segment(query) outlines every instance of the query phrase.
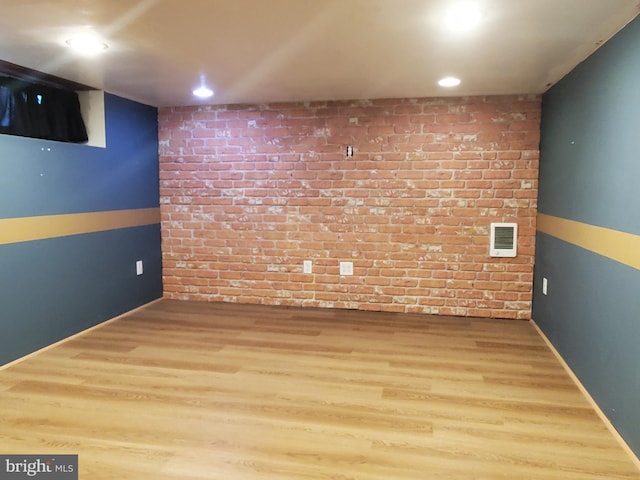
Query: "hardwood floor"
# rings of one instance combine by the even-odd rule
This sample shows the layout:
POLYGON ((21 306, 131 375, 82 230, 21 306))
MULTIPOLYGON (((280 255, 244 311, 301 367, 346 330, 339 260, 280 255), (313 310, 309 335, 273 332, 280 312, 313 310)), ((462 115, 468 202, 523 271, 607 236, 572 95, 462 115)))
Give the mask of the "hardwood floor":
POLYGON ((265 480, 314 479, 358 480, 435 479, 640 479, 640 472, 603 424, 530 323, 365 312, 182 302, 163 300, 0 371, 0 453, 44 454, 78 453, 80 479, 256 479, 265 480))

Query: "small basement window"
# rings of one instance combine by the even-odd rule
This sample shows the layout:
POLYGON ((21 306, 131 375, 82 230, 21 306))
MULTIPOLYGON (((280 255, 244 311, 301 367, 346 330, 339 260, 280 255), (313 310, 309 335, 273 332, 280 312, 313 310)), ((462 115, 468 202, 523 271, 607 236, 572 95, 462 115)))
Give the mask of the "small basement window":
POLYGON ((74 143, 86 143, 88 139, 87 130, 82 117, 78 94, 74 91, 25 81, 21 79, 5 76, 0 76, 0 133, 74 143))
POLYGON ((106 148, 106 141, 104 101, 104 93, 86 85, 8 62, 0 59, 0 134, 18 135, 67 142, 80 143, 95 147, 106 148))

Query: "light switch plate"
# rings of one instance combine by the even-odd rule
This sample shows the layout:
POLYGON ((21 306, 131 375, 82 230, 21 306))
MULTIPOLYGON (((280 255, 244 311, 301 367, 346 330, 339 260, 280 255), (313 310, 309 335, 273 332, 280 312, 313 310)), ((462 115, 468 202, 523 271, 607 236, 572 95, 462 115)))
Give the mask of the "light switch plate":
POLYGON ((305 260, 303 263, 303 273, 307 274, 311 274, 312 272, 312 261, 310 260, 305 260))

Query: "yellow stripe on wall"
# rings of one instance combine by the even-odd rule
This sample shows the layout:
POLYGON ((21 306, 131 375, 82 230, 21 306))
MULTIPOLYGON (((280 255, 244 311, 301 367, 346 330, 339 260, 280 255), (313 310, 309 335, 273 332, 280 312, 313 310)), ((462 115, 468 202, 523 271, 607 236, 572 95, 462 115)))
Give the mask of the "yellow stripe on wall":
POLYGON ((537 214, 537 230, 567 242, 640 270, 640 236, 624 232, 591 225, 544 214, 537 214))
POLYGON ((6 244, 46 239, 105 231, 160 223, 160 208, 155 208, 124 210, 57 215, 39 216, 4 219, 0 219, 0 244, 6 244))

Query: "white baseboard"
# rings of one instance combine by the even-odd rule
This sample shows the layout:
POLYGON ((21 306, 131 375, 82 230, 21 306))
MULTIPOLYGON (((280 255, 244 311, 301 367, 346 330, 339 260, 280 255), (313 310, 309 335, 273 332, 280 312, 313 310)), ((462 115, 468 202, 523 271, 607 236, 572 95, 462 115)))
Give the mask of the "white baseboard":
POLYGON ((130 314, 155 303, 162 300, 162 296, 161 298, 149 302, 134 309, 102 322, 56 342, 41 348, 24 356, 3 365, 0 365, 0 371, 10 367, 37 355, 71 340, 94 330, 124 317, 130 314))
POLYGON ((576 375, 538 325, 531 319, 530 321, 550 349, 559 361, 572 380, 578 387, 584 396, 596 412, 608 429, 627 453, 638 469, 640 471, 640 459, 626 442, 599 406, 595 401, 576 375))

